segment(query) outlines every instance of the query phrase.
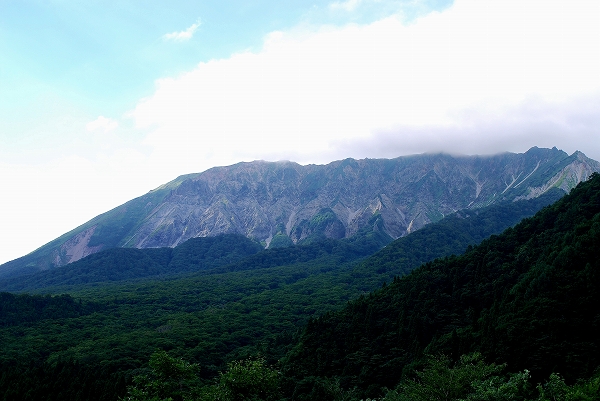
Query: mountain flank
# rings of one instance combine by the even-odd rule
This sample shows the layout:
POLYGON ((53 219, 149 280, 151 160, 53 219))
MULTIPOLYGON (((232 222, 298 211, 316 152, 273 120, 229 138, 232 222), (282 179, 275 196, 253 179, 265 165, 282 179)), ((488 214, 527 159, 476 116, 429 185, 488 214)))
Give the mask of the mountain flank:
MULTIPOLYGON (((0 392, 7 399, 114 400, 124 396, 134 376, 150 373, 145 364, 157 350, 164 350, 176 361, 190 361, 200 367, 194 374, 201 389, 212 385, 230 365, 257 356, 278 370, 280 399, 303 400, 364 399, 368 397, 387 400, 432 398, 397 397, 414 378, 414 370, 428 370, 427 355, 443 355, 454 373, 465 355, 477 355, 507 372, 501 381, 486 379, 485 383, 466 381, 463 394, 483 390, 477 397, 456 396, 451 399, 596 400, 598 394, 599 332, 600 175, 596 174, 557 202, 506 231, 467 249, 462 256, 443 257, 411 270, 422 260, 466 249, 462 240, 477 241, 504 221, 509 209, 541 203, 543 197, 460 212, 392 242, 363 263, 343 263, 347 243, 362 237, 339 240, 329 239, 300 246, 260 250, 261 246, 238 235, 191 239, 178 247, 139 250, 118 248, 98 252, 68 266, 50 270, 45 278, 57 279, 76 270, 102 275, 111 271, 96 263, 108 255, 115 274, 158 268, 178 260, 183 268, 197 271, 184 277, 97 284, 89 281, 70 295, 53 296, 0 294, 0 392), (563 376, 567 383, 591 383, 590 397, 534 397, 535 385, 549 380, 554 392, 563 376), (231 242, 248 243, 248 254, 232 265, 222 266, 231 242), (514 374, 520 375, 523 386, 506 392, 514 374), (389 273, 397 276, 382 287, 376 283, 389 273), (153 257, 155 265, 136 258, 143 254, 153 257), (131 261, 120 258, 129 253, 131 261)), ((45 286, 43 292, 65 293, 45 286)))
POLYGON ((356 283, 362 292, 376 289, 384 282, 393 280, 395 276, 405 275, 420 265, 439 257, 462 253, 471 245, 475 245, 491 235, 500 233, 562 197, 562 191, 554 188, 538 198, 491 206, 479 209, 459 211, 408 235, 391 242, 388 237, 372 230, 363 229, 353 237, 339 240, 326 239, 302 245, 264 249, 260 244, 239 234, 223 234, 213 237, 192 238, 173 248, 166 247, 141 249, 131 248, 111 248, 94 253, 68 265, 17 277, 0 278, 0 291, 56 293, 72 292, 87 286, 107 285, 122 282, 140 282, 144 280, 170 280, 198 275, 226 274, 231 272, 265 269, 309 263, 327 266, 324 270, 341 269, 344 265, 366 258, 338 281, 342 284, 356 283))
MULTIPOLYGON (((594 174, 590 180, 581 184, 567 196, 498 236, 493 236, 459 256, 441 258, 425 264, 377 291, 349 302, 342 310, 323 315, 309 322, 294 348, 284 360, 282 372, 292 377, 294 399, 316 399, 314 395, 301 398, 295 394, 313 389, 325 378, 337 379, 345 388, 359 388, 362 397, 380 397, 382 388, 392 388, 428 355, 445 355, 455 362, 464 354, 479 352, 489 361, 507 365, 511 373, 527 369, 534 384, 559 371, 569 383, 597 374, 600 363, 600 313, 597 306, 600 302, 600 174, 594 174)), ((379 255, 379 264, 387 258, 389 263, 398 263, 399 256, 390 253, 379 255)), ((559 399, 599 399, 597 389, 595 398, 554 398, 559 399)), ((522 399, 488 397, 476 399, 522 399)))
POLYGON ((270 162, 258 161, 213 168, 202 173, 185 175, 95 218, 25 256, 0 266, 0 277, 13 277, 65 265, 101 250, 116 247, 147 248, 174 247, 193 237, 208 237, 223 234, 240 234, 271 248, 320 240, 350 238, 366 227, 394 239, 401 237, 458 210, 475 209, 494 204, 538 197, 555 187, 565 193, 600 169, 600 164, 579 152, 569 155, 558 149, 542 149, 534 147, 522 154, 508 153, 489 156, 454 156, 446 154, 427 154, 401 157, 394 159, 346 159, 323 165, 301 165, 291 162, 270 162))

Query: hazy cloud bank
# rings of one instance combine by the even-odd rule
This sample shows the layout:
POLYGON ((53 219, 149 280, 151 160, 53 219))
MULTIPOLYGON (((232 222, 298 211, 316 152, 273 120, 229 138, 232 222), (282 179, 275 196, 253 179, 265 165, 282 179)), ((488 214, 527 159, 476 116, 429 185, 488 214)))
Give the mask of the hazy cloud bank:
MULTIPOLYGON (((591 123, 598 120, 597 95, 600 91, 600 25, 597 21, 599 3, 589 1, 561 2, 541 2, 461 0, 442 12, 433 12, 406 25, 400 16, 394 16, 366 25, 350 24, 340 28, 327 27, 270 33, 261 52, 236 54, 228 58, 199 64, 196 69, 180 76, 158 80, 155 94, 139 102, 131 114, 138 128, 151 129, 145 143, 155 149, 156 155, 183 154, 200 158, 210 165, 260 158, 275 159, 289 158, 302 162, 321 162, 353 155, 379 157, 429 151, 446 151, 468 153, 491 153, 509 150, 522 151, 532 145, 576 148, 600 158, 599 148, 589 139, 597 136, 591 123)), ((338 4, 353 7, 358 1, 338 4)))

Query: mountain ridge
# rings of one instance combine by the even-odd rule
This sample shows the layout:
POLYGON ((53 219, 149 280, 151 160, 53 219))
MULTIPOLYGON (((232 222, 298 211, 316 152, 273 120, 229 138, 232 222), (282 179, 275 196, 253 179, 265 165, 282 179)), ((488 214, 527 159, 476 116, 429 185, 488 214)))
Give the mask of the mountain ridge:
POLYGON ((393 159, 343 159, 324 165, 301 165, 290 161, 276 162, 257 161, 212 168, 204 172, 184 175, 120 206, 100 215, 19 259, 0 265, 0 277, 39 271, 68 264, 100 250, 115 247, 151 248, 164 246, 173 247, 191 238, 228 234, 240 234, 260 242, 266 247, 278 244, 300 243, 323 238, 339 239, 352 237, 362 228, 369 225, 375 215, 380 216, 382 222, 375 228, 396 239, 458 210, 538 197, 552 188, 558 188, 566 193, 593 172, 600 171, 600 164, 578 151, 570 155, 556 148, 548 149, 534 147, 523 153, 505 153, 489 156, 457 156, 446 154, 428 154, 404 156, 393 159))
MULTIPOLYGON (((52 292, 59 293, 83 286, 151 279, 173 279, 187 275, 227 273, 237 271, 274 268, 280 266, 319 262, 338 267, 347 263, 358 262, 344 282, 361 281, 360 288, 365 291, 377 288, 384 282, 409 273, 413 269, 436 258, 464 252, 469 245, 475 245, 491 235, 498 234, 541 209, 563 197, 560 190, 554 189, 535 199, 518 201, 508 205, 500 204, 474 210, 464 210, 454 213, 394 241, 380 233, 362 229, 359 235, 342 240, 326 239, 306 244, 264 249, 257 243, 239 234, 221 234, 217 236, 192 238, 173 248, 110 248, 87 256, 71 264, 35 273, 6 279, 0 278, 0 291, 21 292, 52 292)), ((382 220, 376 219, 375 226, 382 220)))

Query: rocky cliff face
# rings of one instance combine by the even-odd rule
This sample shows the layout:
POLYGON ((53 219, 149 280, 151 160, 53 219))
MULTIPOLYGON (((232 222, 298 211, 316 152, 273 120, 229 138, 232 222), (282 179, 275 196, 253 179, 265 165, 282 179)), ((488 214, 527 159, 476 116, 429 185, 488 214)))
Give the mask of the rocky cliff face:
POLYGON ((144 248, 151 247, 175 246, 193 237, 211 236, 223 233, 239 233, 262 242, 264 247, 301 242, 320 237, 339 238, 350 237, 366 226, 374 224, 374 217, 380 218, 377 227, 393 238, 402 236, 459 209, 483 207, 495 203, 537 197, 552 188, 559 188, 566 192, 596 171, 600 171, 600 164, 578 151, 570 156, 561 150, 533 148, 522 154, 507 153, 491 156, 453 156, 445 154, 428 154, 386 159, 343 160, 324 165, 303 166, 290 162, 273 163, 260 161, 210 169, 202 173, 185 176, 94 219, 24 258, 0 266, 0 273, 18 270, 17 262, 34 270, 65 264, 102 249, 115 246, 144 248))
POLYGON ((599 165, 578 152, 570 157, 562 151, 535 148, 524 154, 508 154, 486 157, 455 157, 443 154, 406 157, 390 160, 358 160, 348 159, 323 166, 303 166, 289 162, 270 163, 264 162, 241 163, 234 166, 214 168, 185 181, 150 213, 125 246, 145 247, 174 246, 192 237, 215 235, 221 233, 240 233, 264 242, 267 247, 275 236, 286 236, 295 244, 317 234, 333 238, 350 237, 370 221, 374 214, 381 215, 386 233, 395 239, 459 209, 484 206, 497 202, 536 197, 553 187, 558 187, 566 192, 599 169, 599 165))

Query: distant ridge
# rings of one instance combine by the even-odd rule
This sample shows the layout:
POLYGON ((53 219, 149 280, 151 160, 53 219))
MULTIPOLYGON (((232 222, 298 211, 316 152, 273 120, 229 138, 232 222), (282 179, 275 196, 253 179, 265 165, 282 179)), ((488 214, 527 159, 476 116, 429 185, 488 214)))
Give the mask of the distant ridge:
POLYGON ((535 147, 522 154, 506 153, 490 156, 453 156, 445 154, 426 154, 400 157, 395 159, 346 159, 323 165, 301 165, 291 162, 270 162, 258 161, 213 168, 201 173, 184 175, 91 220, 25 256, 0 266, 0 277, 12 277, 65 265, 101 250, 116 247, 150 248, 175 246, 193 237, 207 237, 222 234, 240 234, 262 243, 265 248, 309 242, 326 238, 350 238, 366 226, 392 238, 398 238, 458 210, 538 197, 553 188, 567 192, 594 172, 600 171, 600 164, 578 151, 570 155, 556 148, 544 149, 535 147))

